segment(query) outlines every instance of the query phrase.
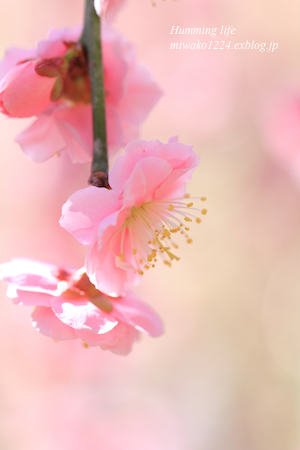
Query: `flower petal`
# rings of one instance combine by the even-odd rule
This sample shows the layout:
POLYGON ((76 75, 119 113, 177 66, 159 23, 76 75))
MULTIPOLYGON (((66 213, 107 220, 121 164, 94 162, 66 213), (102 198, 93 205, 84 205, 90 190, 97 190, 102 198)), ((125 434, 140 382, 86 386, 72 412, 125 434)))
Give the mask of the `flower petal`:
POLYGON ((123 322, 119 322, 118 324, 111 332, 104 335, 105 341, 100 344, 100 347, 104 350, 109 350, 116 354, 122 355, 126 355, 131 351, 133 343, 139 339, 140 333, 134 328, 127 324, 123 322))
POLYGON ((159 337, 163 332, 163 325, 161 319, 153 309, 146 303, 142 301, 131 291, 127 291, 124 297, 120 297, 113 302, 114 307, 113 312, 114 317, 153 337, 159 337))
POLYGON ((93 239, 97 225, 105 217, 115 211, 120 207, 120 203, 114 192, 106 189, 102 189, 92 186, 75 192, 63 206, 62 209, 62 216, 59 222, 61 226, 74 236, 81 244, 86 245, 90 244, 93 239), (101 208, 96 206, 101 205, 101 208))
POLYGON ((167 178, 172 173, 172 169, 168 162, 156 157, 148 157, 150 158, 141 159, 135 166, 131 176, 124 186, 124 206, 127 206, 131 204, 135 206, 139 206, 143 203, 149 202, 153 200, 155 192, 167 178))
POLYGON ((53 311, 59 320, 77 330, 83 330, 91 332, 95 334, 104 334, 111 330, 117 325, 118 321, 112 316, 102 311, 97 307, 85 298, 80 298, 70 299, 63 295, 59 297, 53 297, 51 303, 53 311))
POLYGON ((14 285, 9 285, 7 291, 6 295, 12 299, 13 303, 17 305, 34 306, 51 306, 51 295, 44 293, 40 292, 36 292, 21 290, 17 289, 14 285))
POLYGON ((77 338, 76 332, 70 327, 66 325, 57 318, 53 312, 51 308, 46 307, 42 306, 37 306, 32 314, 32 324, 37 331, 45 335, 50 337, 55 340, 69 340, 77 338))
MULTIPOLYGON (((123 120, 133 123, 141 124, 146 118, 151 110, 156 104, 162 95, 163 94, 161 90, 153 80, 150 74, 146 68, 140 65, 132 63, 135 61, 135 56, 131 55, 130 60, 129 69, 127 77, 126 92, 119 106, 119 110, 123 120)), ((127 52, 132 53, 133 50, 131 46, 127 46, 127 52)))
POLYGON ((10 284, 14 285, 19 289, 35 292, 42 292, 54 295, 57 293, 57 287, 58 281, 54 274, 57 272, 57 266, 32 260, 24 259, 16 259, 6 263, 1 264, 0 269, 0 279, 10 284))
POLYGON ((29 59, 35 58, 37 57, 37 53, 36 49, 23 49, 15 47, 11 47, 6 50, 4 58, 1 62, 0 65, 0 79, 2 78, 20 62, 29 59))
POLYGON ((137 140, 139 141, 132 142, 127 145, 124 151, 124 153, 117 158, 110 172, 109 181, 111 186, 114 191, 120 193, 123 191, 125 182, 129 179, 137 162, 157 148, 163 144, 158 140, 153 140, 148 142, 143 140, 137 140))
POLYGON ((85 331, 76 331, 78 337, 82 339, 85 344, 92 346, 100 346, 104 350, 109 350, 116 354, 122 355, 126 355, 131 351, 133 343, 138 340, 140 334, 137 330, 130 326, 122 322, 119 322, 116 327, 112 330, 105 334, 100 335, 96 335, 85 331))
POLYGON ((41 40, 38 42, 37 51, 38 57, 42 59, 48 59, 57 57, 62 55, 66 52, 66 47, 65 42, 78 42, 82 31, 82 26, 78 26, 72 29, 65 28, 63 29, 51 29, 47 40, 41 40))
POLYGON ((53 116, 45 114, 40 114, 37 118, 31 125, 15 138, 15 140, 21 147, 24 153, 31 159, 37 162, 43 162, 47 160, 64 149, 66 145, 64 140, 57 126, 56 120, 53 116))
POLYGON ((56 78, 43 77, 38 75, 35 70, 35 61, 30 61, 19 65, 12 69, 1 82, 0 103, 10 117, 18 117, 20 118, 33 116, 39 114, 50 106, 51 106, 51 100, 50 98, 53 87, 56 81, 56 78))
POLYGON ((113 297, 118 297, 125 294, 125 286, 136 284, 140 277, 137 273, 126 271, 120 268, 115 265, 115 257, 110 248, 110 244, 108 241, 101 249, 97 250, 97 243, 91 246, 86 257, 86 267, 87 273, 92 283, 102 292, 113 297))
POLYGON ((72 163, 83 163, 92 161, 93 148, 92 131, 92 113, 90 105, 83 105, 73 106, 72 108, 62 105, 53 112, 53 116, 55 119, 57 126, 62 138, 64 141, 69 153, 72 163))
POLYGON ((107 139, 109 155, 110 157, 114 154, 122 147, 124 139, 122 126, 120 116, 116 107, 106 102, 105 108, 106 114, 107 135, 107 139))

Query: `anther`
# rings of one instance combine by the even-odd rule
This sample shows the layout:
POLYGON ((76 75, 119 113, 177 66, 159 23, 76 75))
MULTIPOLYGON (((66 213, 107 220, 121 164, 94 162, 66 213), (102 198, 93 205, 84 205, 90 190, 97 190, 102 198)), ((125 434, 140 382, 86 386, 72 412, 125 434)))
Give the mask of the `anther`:
POLYGON ((192 207, 193 206, 193 202, 192 202, 188 204, 187 203, 187 207, 192 207))
POLYGON ((199 223, 201 223, 201 219, 200 218, 196 218, 196 222, 199 223))
POLYGON ((207 214, 207 210, 206 209, 202 209, 201 213, 204 215, 207 214))
MULTIPOLYGON (((191 222, 193 220, 188 217, 185 217, 184 220, 188 222, 191 222)), ((202 212, 203 214, 203 209, 202 212)))

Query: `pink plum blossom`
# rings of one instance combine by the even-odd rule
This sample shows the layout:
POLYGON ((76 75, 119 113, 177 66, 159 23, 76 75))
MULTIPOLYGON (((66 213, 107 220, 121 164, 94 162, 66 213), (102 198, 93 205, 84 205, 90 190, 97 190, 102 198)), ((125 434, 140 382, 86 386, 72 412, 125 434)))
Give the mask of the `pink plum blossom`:
MULTIPOLYGON (((114 296, 123 295, 127 285, 136 284, 145 270, 154 267, 159 255, 165 264, 170 266, 172 261, 179 259, 170 247, 177 248, 172 236, 178 232, 185 236, 188 243, 192 242, 188 235, 188 223, 195 219, 198 224, 201 220, 193 215, 194 211, 199 211, 185 194, 185 186, 198 162, 199 158, 193 151, 191 146, 179 143, 176 138, 171 138, 166 145, 157 140, 132 142, 126 146, 124 154, 118 157, 109 175, 110 190, 92 186, 78 191, 72 195, 63 207, 60 224, 83 245, 89 245, 85 266, 91 280, 101 291, 114 296)), ((206 209, 201 209, 202 214, 206 214, 206 209)))
POLYGON ((103 349, 108 349, 117 354, 125 354, 129 353, 134 342, 138 340, 141 331, 153 337, 157 337, 162 334, 163 328, 161 320, 151 307, 139 299, 133 292, 127 291, 123 297, 114 298, 106 295, 95 288, 86 275, 84 268, 77 271, 68 267, 60 267, 50 264, 24 259, 17 259, 0 265, 0 278, 9 284, 7 294, 12 300, 14 304, 31 306, 35 306, 32 316, 32 322, 37 331, 56 340, 67 340, 79 338, 88 346, 99 346, 103 349))
MULTIPOLYGON (((26 50, 12 47, 7 50, 4 60, 0 64, 0 111, 7 116, 20 118, 37 116, 35 121, 15 139, 29 158, 41 163, 66 148, 73 163, 82 163, 91 161, 93 144, 92 131, 92 113, 90 101, 90 89, 87 62, 81 47, 78 43, 81 33, 81 26, 73 29, 52 30, 47 40, 39 41, 36 49, 26 50)), ((140 125, 161 96, 161 91, 152 80, 148 71, 137 63, 133 47, 119 34, 104 24, 102 28, 102 40, 107 134, 109 155, 113 154, 129 142, 138 138, 140 125)))
POLYGON ((112 22, 115 18, 115 17, 119 10, 120 9, 124 6, 126 0, 94 0, 94 6, 97 13, 99 15, 101 14, 104 19, 108 22, 112 22))

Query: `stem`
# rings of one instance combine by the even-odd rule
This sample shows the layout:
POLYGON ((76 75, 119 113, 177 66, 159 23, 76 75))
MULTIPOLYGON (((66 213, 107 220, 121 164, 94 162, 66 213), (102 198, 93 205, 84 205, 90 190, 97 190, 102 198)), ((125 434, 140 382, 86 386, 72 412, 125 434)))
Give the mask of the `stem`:
POLYGON ((91 90, 91 97, 93 121, 93 158, 91 172, 92 174, 88 183, 101 187, 108 187, 108 168, 107 145, 106 132, 105 109, 105 97, 102 60, 101 41, 101 30, 100 19, 95 10, 93 0, 86 0, 85 7, 85 15, 83 32, 80 41, 87 58, 89 71, 91 90), (106 179, 106 183, 102 180, 106 179))

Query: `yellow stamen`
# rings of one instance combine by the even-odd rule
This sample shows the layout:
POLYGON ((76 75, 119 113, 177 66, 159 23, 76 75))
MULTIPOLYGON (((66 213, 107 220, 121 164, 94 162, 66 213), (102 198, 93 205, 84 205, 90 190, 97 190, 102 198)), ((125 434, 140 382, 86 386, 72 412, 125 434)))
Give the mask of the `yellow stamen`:
POLYGON ((166 229, 164 229, 163 233, 163 237, 170 237, 170 232, 166 229))
POLYGON ((200 218, 196 218, 196 222, 199 223, 201 223, 201 219, 200 218))
POLYGON ((201 213, 204 215, 207 214, 207 210, 206 209, 202 209, 201 213))
POLYGON ((185 217, 184 220, 188 222, 191 222, 193 220, 188 217, 185 217))
POLYGON ((193 206, 193 202, 192 202, 188 204, 187 203, 187 207, 192 207, 193 206))

